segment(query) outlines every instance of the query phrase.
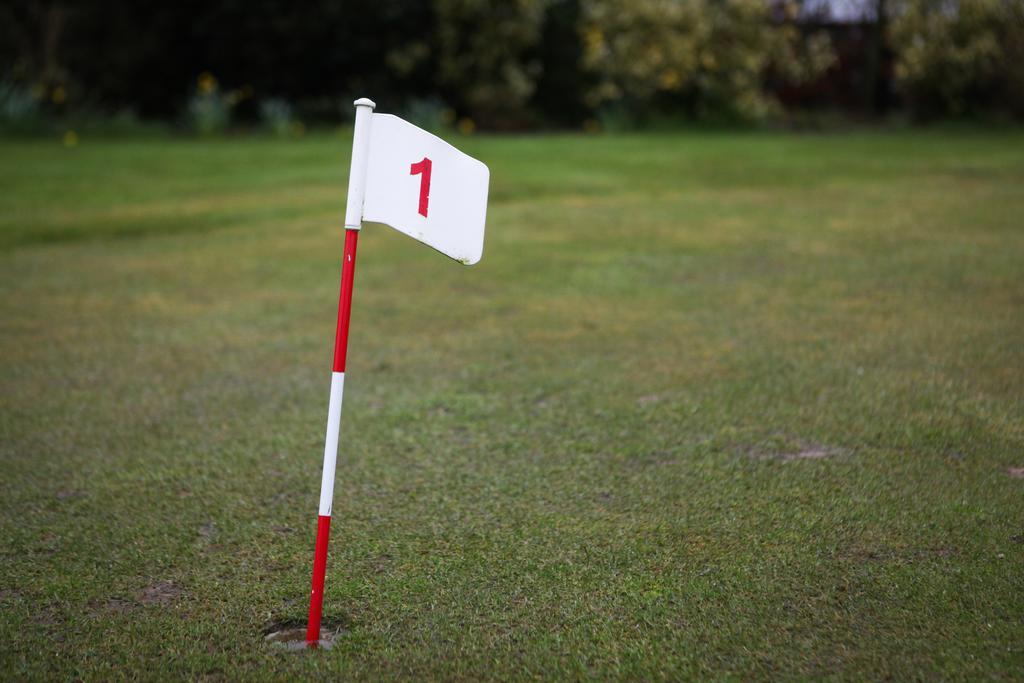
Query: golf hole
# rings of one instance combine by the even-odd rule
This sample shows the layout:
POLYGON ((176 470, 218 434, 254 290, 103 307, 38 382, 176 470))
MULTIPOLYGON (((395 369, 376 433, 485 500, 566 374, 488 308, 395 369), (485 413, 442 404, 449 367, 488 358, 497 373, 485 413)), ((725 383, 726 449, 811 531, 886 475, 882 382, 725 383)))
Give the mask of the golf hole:
MULTIPOLYGON (((306 623, 292 620, 273 624, 264 630, 264 641, 276 649, 291 651, 302 651, 307 649, 306 634, 306 623)), ((330 649, 345 630, 341 622, 324 621, 321 626, 321 637, 317 644, 318 649, 330 649)))

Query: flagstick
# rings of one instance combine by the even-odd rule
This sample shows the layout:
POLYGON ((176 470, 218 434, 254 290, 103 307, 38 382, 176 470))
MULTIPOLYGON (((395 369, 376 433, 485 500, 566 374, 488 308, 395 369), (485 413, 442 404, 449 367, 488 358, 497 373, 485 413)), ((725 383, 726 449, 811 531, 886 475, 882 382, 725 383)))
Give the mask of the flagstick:
POLYGON ((371 115, 375 105, 371 100, 364 98, 355 101, 356 110, 345 222, 345 240, 328 413, 311 593, 306 639, 308 647, 315 648, 320 639, 323 597, 339 435, 353 283, 357 242, 362 218, 362 211, 370 137, 371 115))

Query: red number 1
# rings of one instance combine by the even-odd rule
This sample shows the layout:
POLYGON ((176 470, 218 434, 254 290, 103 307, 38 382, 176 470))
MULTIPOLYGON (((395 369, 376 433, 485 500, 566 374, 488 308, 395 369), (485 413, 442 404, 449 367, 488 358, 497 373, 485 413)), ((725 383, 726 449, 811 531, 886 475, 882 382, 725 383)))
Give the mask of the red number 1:
POLYGON ((424 157, 420 162, 411 164, 410 169, 410 175, 421 174, 419 201, 418 213, 427 218, 432 164, 429 158, 424 157))

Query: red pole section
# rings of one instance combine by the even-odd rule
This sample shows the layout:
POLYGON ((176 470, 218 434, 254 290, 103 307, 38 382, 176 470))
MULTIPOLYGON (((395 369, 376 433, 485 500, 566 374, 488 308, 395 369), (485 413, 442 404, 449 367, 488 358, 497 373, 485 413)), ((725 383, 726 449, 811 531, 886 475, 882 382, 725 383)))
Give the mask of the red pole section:
POLYGON ((320 515, 318 517, 313 574, 306 638, 308 647, 315 648, 319 642, 321 628, 323 597, 331 517, 320 515))
POLYGON ((355 261, 359 230, 348 228, 346 232, 343 256, 343 263, 334 353, 333 372, 345 372, 347 352, 352 293, 354 278, 355 261))
POLYGON ((347 228, 346 232, 340 290, 327 429, 325 444, 324 465, 317 530, 310 602, 306 640, 309 647, 316 647, 320 639, 323 599, 337 453, 343 390, 356 254, 359 229, 347 228))

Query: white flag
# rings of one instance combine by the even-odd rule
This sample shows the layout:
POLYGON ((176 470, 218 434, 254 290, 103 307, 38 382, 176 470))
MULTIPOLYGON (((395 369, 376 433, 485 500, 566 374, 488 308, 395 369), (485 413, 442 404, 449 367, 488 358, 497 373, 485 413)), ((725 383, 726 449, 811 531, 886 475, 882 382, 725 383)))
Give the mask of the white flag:
POLYGON ((489 177, 488 167, 437 137, 393 115, 373 113, 371 119, 366 181, 362 214, 363 220, 384 223, 456 260, 468 265, 478 262, 482 255, 489 177))

